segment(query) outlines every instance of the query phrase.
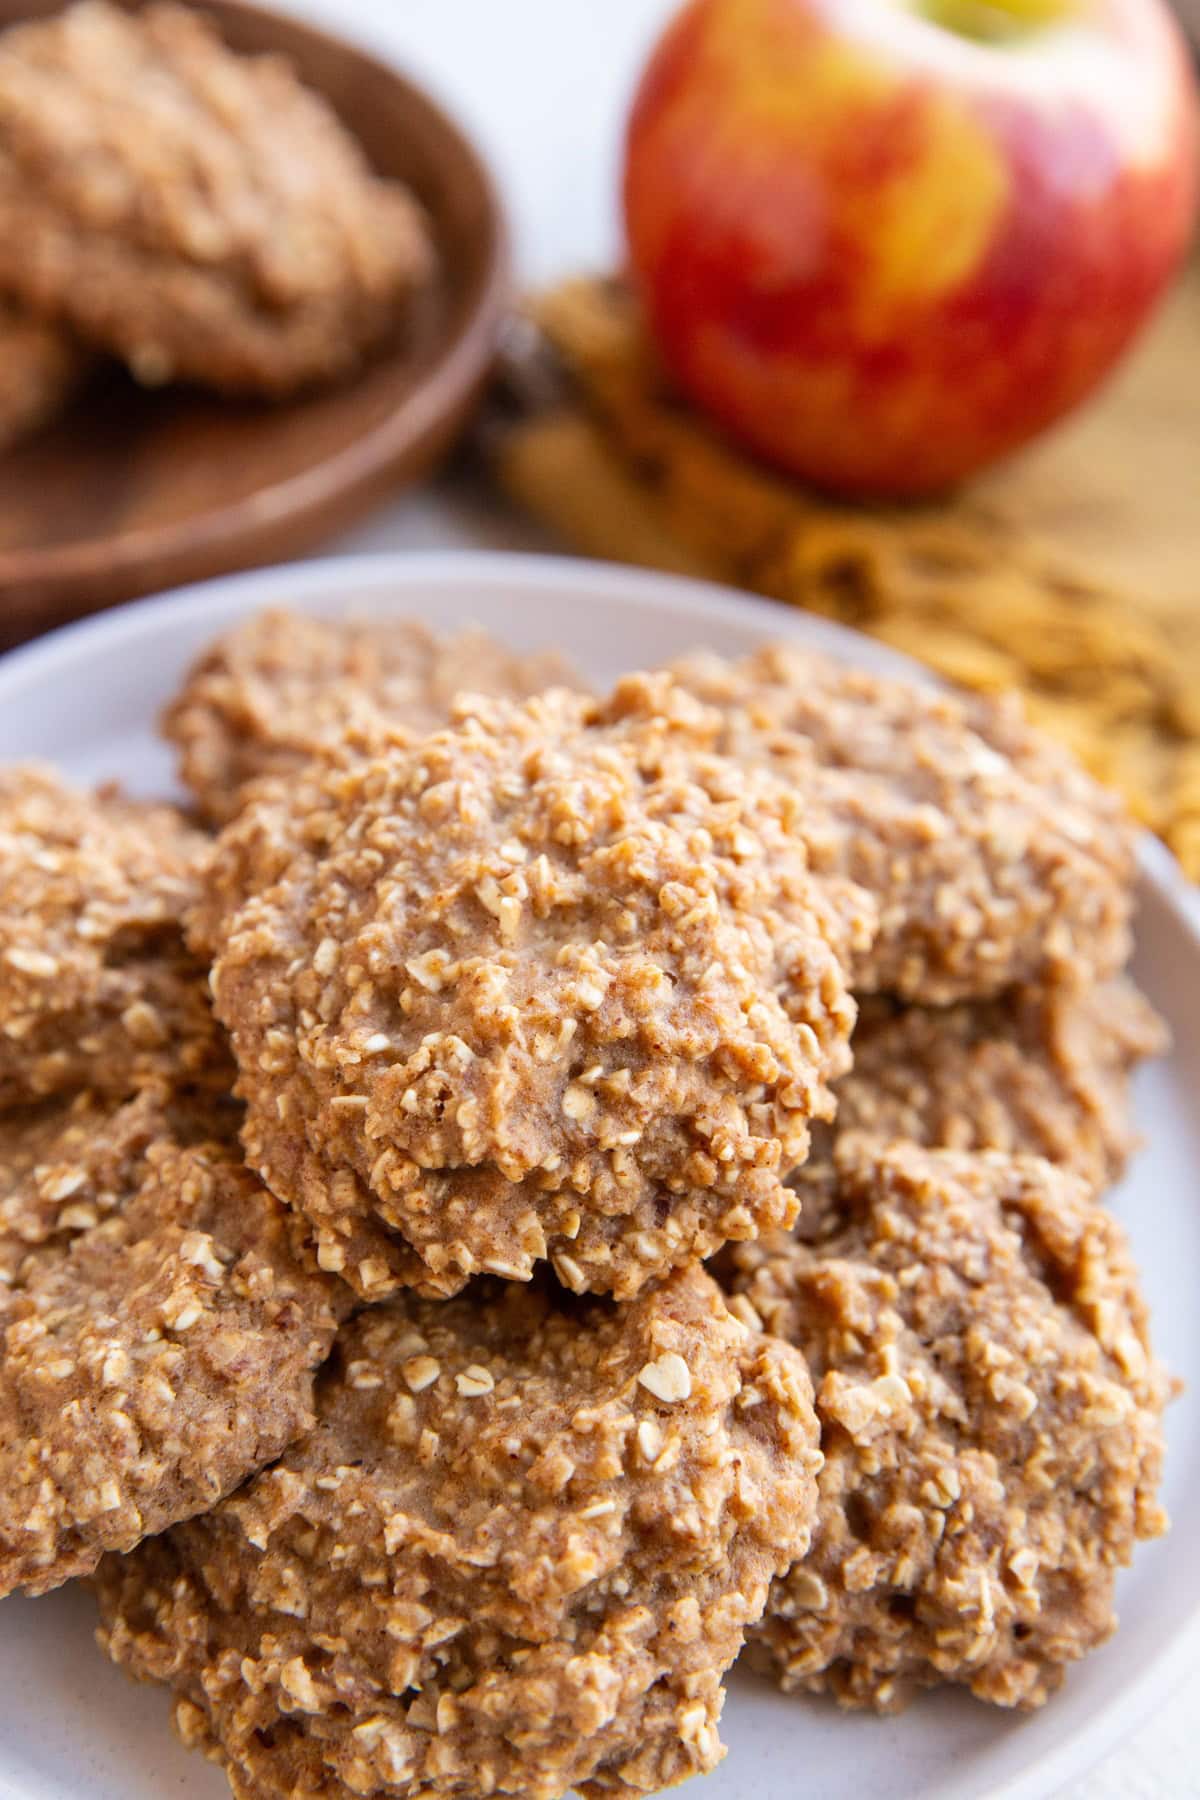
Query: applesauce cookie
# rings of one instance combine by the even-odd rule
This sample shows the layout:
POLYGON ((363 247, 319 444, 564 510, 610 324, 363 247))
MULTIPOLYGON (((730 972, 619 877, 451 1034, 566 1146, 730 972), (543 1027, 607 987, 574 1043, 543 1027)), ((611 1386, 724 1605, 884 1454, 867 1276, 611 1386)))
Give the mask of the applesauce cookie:
POLYGON ((674 671, 704 702, 722 708, 728 724, 722 750, 744 761, 766 763, 806 797, 805 832, 813 871, 846 875, 877 898, 881 916, 879 934, 852 970, 851 987, 933 1004, 993 995, 1010 986, 1073 974, 1084 979, 1112 974, 1128 957, 1134 869, 1132 836, 1118 803, 1062 751, 1024 724, 1017 702, 961 696, 840 666, 817 654, 782 645, 763 649, 738 664, 703 654, 684 659, 674 671))
POLYGON ((402 304, 432 270, 424 217, 407 190, 373 175, 361 151, 323 99, 303 87, 287 62, 275 57, 234 55, 200 13, 164 3, 133 13, 99 0, 81 0, 60 15, 11 27, 0 39, 0 282, 38 313, 64 321, 84 338, 122 358, 142 381, 189 380, 235 392, 283 396, 307 384, 347 374, 397 323, 402 304))
POLYGON ((58 1254, 76 1236, 105 1220, 136 1190, 144 1174, 148 1148, 164 1134, 166 1109, 161 1091, 147 1087, 126 1103, 105 1101, 88 1092, 16 1108, 0 1116, 0 1289, 15 1285, 33 1261, 58 1254))
POLYGON ((133 1123, 127 1110, 93 1151, 75 1143, 42 1194, 42 1241, 0 1297, 0 1595, 18 1586, 36 1594, 91 1570, 105 1550, 128 1550, 142 1538, 210 1506, 300 1436, 310 1426, 313 1373, 333 1343, 340 1286, 317 1270, 299 1222, 242 1166, 223 1117, 202 1110, 185 1129, 165 1105, 156 1119, 147 1094, 133 1123), (57 1199, 71 1203, 78 1194, 96 1222, 48 1213, 57 1199), (211 1118, 216 1137, 195 1141, 211 1118))
POLYGON ((853 1036, 854 1068, 837 1083, 837 1133, 867 1132, 880 1141, 898 1140, 951 1149, 989 1149, 1036 1154, 1083 1177, 1096 1194, 1118 1180, 1138 1140, 1132 1117, 1131 1074, 1138 1063, 1167 1049, 1166 1026, 1130 980, 1122 977, 1088 988, 1017 989, 999 999, 939 1008, 904 1007, 881 997, 865 1001, 853 1036))
POLYGON ((8 300, 0 297, 0 452, 55 418, 82 379, 89 359, 67 333, 39 318, 35 318, 8 300))
POLYGON ((236 814, 248 783, 264 775, 292 775, 324 743, 374 708, 392 725, 422 736, 449 722, 451 701, 462 692, 526 699, 551 686, 581 686, 567 664, 555 654, 516 655, 474 629, 441 638, 413 619, 320 619, 273 609, 249 618, 221 636, 195 664, 163 718, 164 733, 180 750, 180 773, 208 820, 222 825, 236 814))
POLYGON ((196 1074, 221 1054, 206 992, 206 970, 184 947, 181 914, 196 896, 195 865, 204 842, 171 807, 140 804, 110 792, 86 796, 68 788, 50 769, 31 766, 0 770, 0 1106, 85 1089, 126 1096, 143 1080, 166 1075, 177 1082, 196 1074))
POLYGON ((101 1643, 134 1676, 172 1684, 180 1736, 224 1762, 235 1792, 262 1800, 321 1793, 437 1798, 516 1793, 526 1800, 654 1791, 716 1764, 722 1679, 765 1600, 770 1579, 808 1544, 819 1462, 808 1375, 797 1353, 737 1324, 706 1274, 689 1268, 620 1307, 595 1299, 579 1302, 550 1283, 519 1286, 489 1282, 443 1305, 400 1298, 353 1321, 318 1383, 316 1430, 272 1468, 213 1512, 100 1567, 101 1643))
POLYGON ((1169 1387, 1149 1348, 1146 1309, 1122 1229, 1077 1180, 1037 1158, 875 1146, 859 1142, 838 1152, 839 1213, 815 1245, 779 1238, 730 1253, 735 1310, 803 1350, 816 1386, 824 1456, 817 1524, 810 1553, 776 1584, 754 1641, 756 1658, 789 1690, 830 1691, 845 1705, 897 1710, 921 1686, 953 1681, 1002 1706, 1037 1707, 1058 1687, 1066 1665, 1104 1641, 1115 1627, 1112 1579, 1139 1539, 1160 1535, 1166 1520, 1155 1498, 1162 1458, 1160 1417, 1169 1387))
POLYGON ((323 1263, 372 1300, 404 1284, 444 1297, 481 1271, 525 1281, 547 1256, 566 1286, 628 1295, 665 1270, 795 1216, 782 1177, 806 1155, 810 1119, 830 1113, 829 1081, 846 1070, 853 1012, 836 949, 871 922, 853 909, 837 916, 806 873, 793 800, 781 785, 707 752, 717 719, 665 678, 629 677, 602 703, 558 691, 524 705, 474 699, 454 727, 415 744, 370 734, 314 761, 307 773, 261 793, 220 839, 194 936, 213 955, 214 1006, 231 1034, 248 1112, 243 1144, 264 1181, 314 1222, 323 1263))

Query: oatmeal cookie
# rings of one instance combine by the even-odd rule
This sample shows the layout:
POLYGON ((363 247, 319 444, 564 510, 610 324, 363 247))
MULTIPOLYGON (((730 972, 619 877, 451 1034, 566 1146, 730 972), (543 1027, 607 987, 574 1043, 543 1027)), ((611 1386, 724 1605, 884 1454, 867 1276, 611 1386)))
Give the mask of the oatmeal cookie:
POLYGON ((1035 1708, 1059 1687, 1066 1665, 1104 1641, 1114 1628, 1113 1578, 1138 1541, 1166 1529, 1155 1495, 1163 1455, 1159 1418, 1169 1389, 1149 1346, 1146 1309, 1122 1230, 1079 1181, 1038 1158, 873 1146, 859 1141, 838 1152, 840 1224, 815 1246, 780 1238, 731 1253, 733 1307, 804 1351, 816 1388, 824 1456, 817 1523, 810 1554, 775 1584, 753 1653, 790 1690, 831 1691, 842 1704, 895 1710, 919 1687, 951 1681, 996 1704, 1035 1708))
POLYGON ((330 1792, 433 1799, 509 1793, 530 1800, 652 1792, 716 1764, 722 1677, 763 1605, 770 1580, 808 1540, 819 1460, 807 1372, 795 1352, 737 1324, 706 1274, 689 1268, 623 1306, 574 1299, 549 1283, 520 1287, 492 1282, 444 1305, 399 1298, 348 1325, 318 1385, 316 1430, 276 1465, 214 1511, 99 1569, 103 1647, 133 1675, 172 1684, 179 1734, 225 1763, 235 1793, 263 1800, 330 1792))
POLYGON ((350 743, 254 801, 220 840, 195 936, 212 949, 215 1009, 231 1034, 248 1114, 243 1143, 264 1181, 314 1222, 322 1261, 372 1300, 404 1284, 444 1297, 481 1271, 524 1281, 547 1256, 568 1288, 628 1295, 670 1268, 795 1216, 782 1178, 806 1154, 810 1119, 830 1113, 829 1081, 846 1070, 853 1013, 835 947, 868 919, 834 913, 806 872, 791 797, 781 785, 707 753, 717 720, 664 678, 630 677, 603 703, 557 691, 523 705, 474 699, 456 726, 422 741, 350 743))
POLYGON ((83 377, 88 358, 70 337, 59 328, 29 314, 6 299, 0 298, 0 452, 7 449, 57 416, 83 377))
MULTIPOLYGON (((17 1108, 0 1116, 0 1289, 14 1286, 38 1261, 59 1256, 72 1239, 112 1215, 138 1188, 144 1178, 148 1148, 167 1133, 167 1105, 158 1086, 145 1088, 127 1103, 106 1101, 88 1092, 17 1108)), ((237 1108, 230 1108, 236 1133, 237 1108)))
POLYGON ((148 1094, 105 1129, 97 1151, 72 1144, 73 1164, 58 1163, 42 1198, 41 1243, 0 1299, 0 1595, 18 1586, 36 1594, 91 1570, 106 1550, 129 1550, 144 1537, 210 1506, 299 1437, 312 1424, 312 1373, 330 1350, 341 1300, 340 1286, 317 1270, 298 1221, 243 1167, 220 1116, 211 1120, 216 1136, 201 1140, 207 1113, 183 1130, 168 1110, 153 1118, 148 1094), (50 1207, 81 1194, 94 1222, 51 1214, 50 1207))
POLYGON ((998 999, 939 1008, 905 1007, 880 997, 863 1004, 853 1039, 854 1069, 837 1083, 837 1133, 866 1132, 881 1141, 900 1140, 949 1149, 988 1149, 1035 1154, 1079 1174, 1097 1194, 1118 1180, 1138 1140, 1132 1119, 1130 1077, 1139 1061, 1165 1051, 1166 1026, 1129 979, 1119 978, 1089 988, 1017 989, 998 999))
POLYGON ((182 1081, 222 1055, 206 995, 206 970, 185 948, 181 922, 184 909, 195 897, 195 863, 204 841, 171 807, 142 805, 113 793, 79 795, 46 768, 31 766, 0 771, 0 1106, 85 1089, 126 1096, 143 1080, 164 1075, 182 1081))
POLYGON ((180 773, 208 820, 223 825, 238 811, 246 786, 258 776, 294 774, 322 743, 334 738, 358 717, 378 710, 393 725, 422 736, 449 722, 451 701, 462 691, 526 699, 551 686, 581 686, 567 664, 554 653, 516 656, 476 629, 441 637, 409 619, 320 619, 273 609, 254 616, 221 636, 195 664, 163 718, 164 733, 180 751, 180 773))
POLYGON ((847 875, 879 900, 880 931, 851 974, 855 992, 882 991, 930 1004, 995 995, 1007 987, 1072 974, 1080 980, 1114 973, 1128 957, 1134 868, 1131 832, 1116 799, 1091 780, 1069 756, 1024 724, 1017 701, 964 697, 843 667, 820 655, 781 645, 765 649, 734 665, 704 654, 684 659, 675 673, 704 700, 723 709, 728 723, 722 749, 747 762, 765 762, 806 797, 805 833, 813 869, 847 875))
POLYGON ((323 100, 303 87, 281 58, 234 56, 200 13, 163 3, 132 13, 101 0, 82 0, 60 15, 10 28, 0 39, 0 282, 37 312, 66 322, 84 338, 121 357, 143 381, 191 380, 229 391, 284 396, 309 383, 345 375, 396 325, 401 305, 432 268, 424 217, 406 189, 373 176, 361 151, 323 100))

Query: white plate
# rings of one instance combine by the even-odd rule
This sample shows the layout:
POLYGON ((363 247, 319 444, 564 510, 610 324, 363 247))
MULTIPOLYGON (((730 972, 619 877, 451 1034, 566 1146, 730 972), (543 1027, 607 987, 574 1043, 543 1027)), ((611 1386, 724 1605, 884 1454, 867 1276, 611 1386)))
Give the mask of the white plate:
MULTIPOLYGON (((1148 1713, 1200 1651, 1200 1211, 1194 1192, 1200 1159, 1200 926, 1191 895, 1168 856, 1146 845, 1137 973, 1171 1023, 1177 1040, 1172 1060, 1142 1072, 1138 1113, 1149 1142, 1113 1203, 1132 1233, 1154 1309, 1159 1347, 1189 1388, 1169 1414, 1166 1499, 1175 1519, 1171 1539, 1144 1548, 1118 1588, 1123 1627, 1114 1641, 1071 1673, 1064 1691, 1036 1717, 1012 1717, 958 1695, 929 1696, 895 1721, 843 1715, 824 1703, 785 1699, 751 1677, 736 1676, 723 1723, 731 1754, 721 1769, 690 1791, 709 1800, 836 1800, 887 1794, 888 1800, 1049 1795, 1090 1766, 1148 1713)), ((561 647, 598 681, 703 644, 731 654, 786 635, 872 669, 912 673, 912 664, 864 638, 808 616, 693 583, 559 559, 454 553, 324 562, 228 579, 101 616, 15 654, 0 665, 0 762, 35 755, 51 759, 79 781, 118 776, 137 792, 163 792, 171 786, 170 759, 153 734, 153 719, 190 659, 217 630, 266 604, 284 604, 323 614, 350 608, 413 615, 440 629, 477 621, 517 648, 561 647)), ((131 1686, 91 1645, 92 1607, 85 1593, 67 1589, 37 1602, 11 1598, 0 1607, 0 1795, 29 1800, 219 1800, 228 1793, 222 1776, 171 1739, 164 1693, 131 1686)))

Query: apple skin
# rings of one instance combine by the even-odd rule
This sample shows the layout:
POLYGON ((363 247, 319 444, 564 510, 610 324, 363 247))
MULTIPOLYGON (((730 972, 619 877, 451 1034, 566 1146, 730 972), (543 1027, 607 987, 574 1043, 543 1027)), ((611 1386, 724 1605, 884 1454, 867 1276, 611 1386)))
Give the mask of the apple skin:
POLYGON ((624 207, 631 266, 663 362, 686 394, 755 453, 813 484, 844 496, 913 498, 945 490, 1031 438, 1084 399, 1124 353, 1184 256, 1196 212, 1198 145, 1195 84, 1183 38, 1160 0, 1086 0, 1058 25, 1031 24, 1021 42, 978 43, 888 0, 693 0, 670 26, 651 58, 634 101, 625 150, 624 207))

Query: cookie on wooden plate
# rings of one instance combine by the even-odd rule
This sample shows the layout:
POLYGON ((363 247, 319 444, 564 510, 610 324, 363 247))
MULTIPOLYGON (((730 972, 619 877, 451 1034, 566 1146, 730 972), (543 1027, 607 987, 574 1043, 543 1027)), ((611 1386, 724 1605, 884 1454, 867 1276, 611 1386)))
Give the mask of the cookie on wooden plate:
POLYGON ((306 89, 282 58, 235 56, 198 11, 166 3, 131 13, 101 0, 80 0, 60 15, 11 27, 0 39, 0 282, 40 314, 69 325, 81 338, 119 357, 147 384, 183 379, 230 391, 280 396, 353 371, 375 344, 398 327, 403 304, 430 273, 431 253, 421 212, 407 189, 374 176, 360 149, 325 101, 306 89))

